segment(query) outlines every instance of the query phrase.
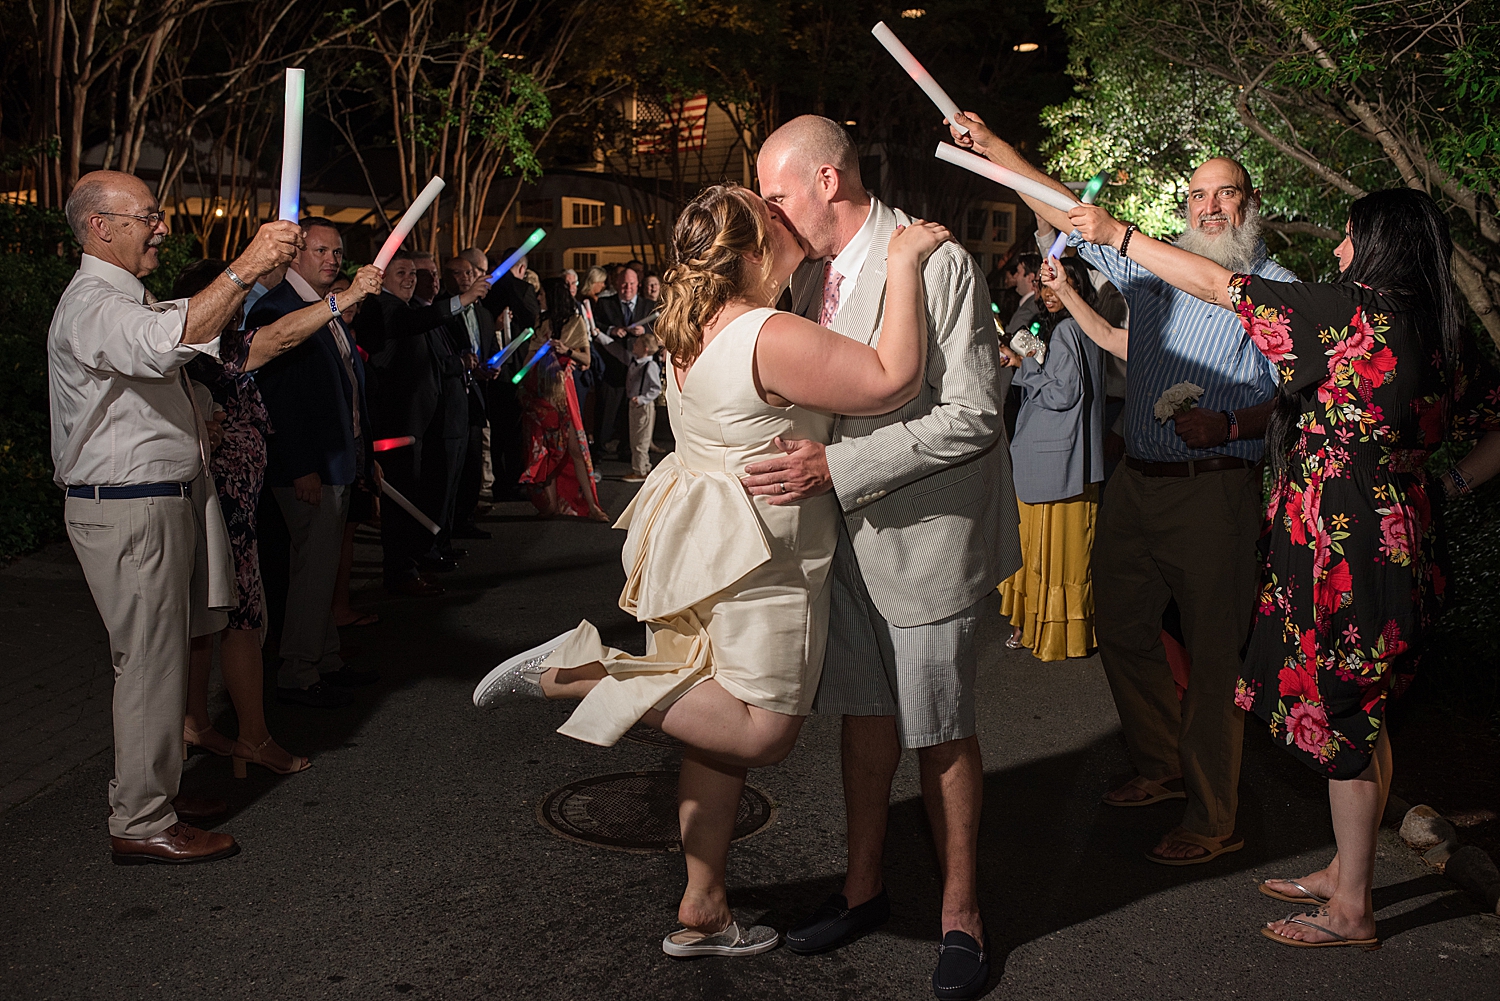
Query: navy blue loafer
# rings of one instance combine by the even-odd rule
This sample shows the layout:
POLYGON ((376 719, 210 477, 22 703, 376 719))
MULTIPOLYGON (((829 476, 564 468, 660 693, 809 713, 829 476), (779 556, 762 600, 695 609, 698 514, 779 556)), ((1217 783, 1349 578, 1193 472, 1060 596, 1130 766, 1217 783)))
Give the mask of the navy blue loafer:
POLYGON ((990 965, 986 951, 973 937, 961 931, 954 930, 945 934, 939 950, 939 960, 933 976, 933 988, 935 996, 940 999, 968 999, 978 997, 986 987, 990 972, 990 965))
POLYGON ((888 920, 890 915, 889 897, 883 887, 879 894, 857 907, 849 907, 846 898, 840 894, 833 895, 808 919, 787 933, 784 940, 788 949, 795 953, 807 955, 829 950, 852 938, 877 928, 888 920))

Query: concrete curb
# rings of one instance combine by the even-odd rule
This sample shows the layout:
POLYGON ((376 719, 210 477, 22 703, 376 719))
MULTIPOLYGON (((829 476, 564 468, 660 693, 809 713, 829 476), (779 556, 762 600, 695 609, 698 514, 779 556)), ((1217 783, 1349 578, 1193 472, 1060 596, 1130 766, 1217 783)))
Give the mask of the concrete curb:
POLYGON ((1403 841, 1415 851, 1420 853, 1423 860, 1441 872, 1474 898, 1488 911, 1500 916, 1500 870, 1486 852, 1474 846, 1459 846, 1455 827, 1431 807, 1424 805, 1412 806, 1396 795, 1390 794, 1383 819, 1385 823, 1398 828, 1403 841))

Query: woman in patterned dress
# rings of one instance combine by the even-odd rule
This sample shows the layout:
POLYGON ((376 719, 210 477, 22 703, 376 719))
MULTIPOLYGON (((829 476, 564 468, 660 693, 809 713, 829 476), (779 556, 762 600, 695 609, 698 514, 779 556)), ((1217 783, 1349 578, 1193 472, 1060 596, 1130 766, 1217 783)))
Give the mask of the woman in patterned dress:
POLYGON ((1273 739, 1328 779, 1337 850, 1329 867, 1298 880, 1269 879, 1260 889, 1269 896, 1318 909, 1268 924, 1262 934, 1287 946, 1378 946, 1372 891, 1376 835, 1391 780, 1391 751, 1384 725, 1386 703, 1412 680, 1424 640, 1438 617, 1444 587, 1442 521, 1435 517, 1427 459, 1444 440, 1481 437, 1473 452, 1440 479, 1447 492, 1465 491, 1500 470, 1500 379, 1461 334, 1459 308, 1448 265, 1452 247, 1446 218, 1426 193, 1403 188, 1375 192, 1352 203, 1344 240, 1335 251, 1343 274, 1335 283, 1283 283, 1231 272, 1213 262, 1133 232, 1096 207, 1077 207, 1070 216, 1086 240, 1109 244, 1185 292, 1236 311, 1253 341, 1281 373, 1276 412, 1266 436, 1273 479, 1262 590, 1235 702, 1269 722, 1273 739))
MULTIPOLYGON (((236 321, 221 333, 218 360, 201 355, 187 366, 190 377, 210 390, 219 419, 211 432, 212 454, 209 461, 235 560, 237 604, 220 636, 221 668, 238 719, 238 735, 234 740, 214 730, 206 701, 212 658, 212 635, 192 639, 188 700, 184 720, 184 757, 190 746, 200 746, 215 754, 234 757, 236 777, 245 777, 245 764, 256 763, 281 775, 310 768, 309 759, 289 754, 274 741, 265 724, 261 649, 264 615, 255 519, 267 457, 265 437, 272 432, 262 400, 250 372, 320 331, 331 320, 328 302, 320 301, 261 328, 241 331, 236 321)), ((173 288, 173 298, 187 298, 202 290, 224 271, 224 261, 203 261, 185 268, 173 288)), ((349 289, 336 295, 340 306, 352 305, 379 291, 382 271, 369 265, 359 271, 349 289)))

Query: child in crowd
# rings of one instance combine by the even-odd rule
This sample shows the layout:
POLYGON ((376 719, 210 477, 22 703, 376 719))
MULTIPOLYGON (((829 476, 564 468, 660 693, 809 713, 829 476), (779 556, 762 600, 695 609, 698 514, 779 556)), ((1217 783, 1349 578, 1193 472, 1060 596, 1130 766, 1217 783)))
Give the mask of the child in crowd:
POLYGON ((629 404, 629 439, 632 461, 632 473, 624 479, 628 482, 642 482, 651 470, 649 451, 654 433, 656 401, 662 390, 662 371, 654 356, 660 348, 660 343, 652 333, 633 338, 630 347, 630 365, 626 380, 626 391, 629 404))

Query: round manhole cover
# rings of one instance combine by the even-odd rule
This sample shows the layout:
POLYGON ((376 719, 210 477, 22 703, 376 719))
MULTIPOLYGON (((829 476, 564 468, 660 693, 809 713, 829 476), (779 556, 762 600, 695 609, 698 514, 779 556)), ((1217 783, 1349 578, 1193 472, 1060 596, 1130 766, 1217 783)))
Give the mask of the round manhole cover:
POLYGON ((681 741, 655 728, 638 723, 624 734, 625 738, 634 742, 650 746, 676 749, 680 749, 684 746, 681 741))
MULTIPOLYGON (((537 807, 538 820, 552 832, 571 840, 612 849, 645 853, 680 851, 680 832, 677 813, 677 773, 665 771, 649 771, 606 775, 580 780, 552 792, 537 807)), ((774 819, 775 809, 767 795, 747 784, 742 793, 734 828, 734 840, 740 840, 759 832, 774 819)))

